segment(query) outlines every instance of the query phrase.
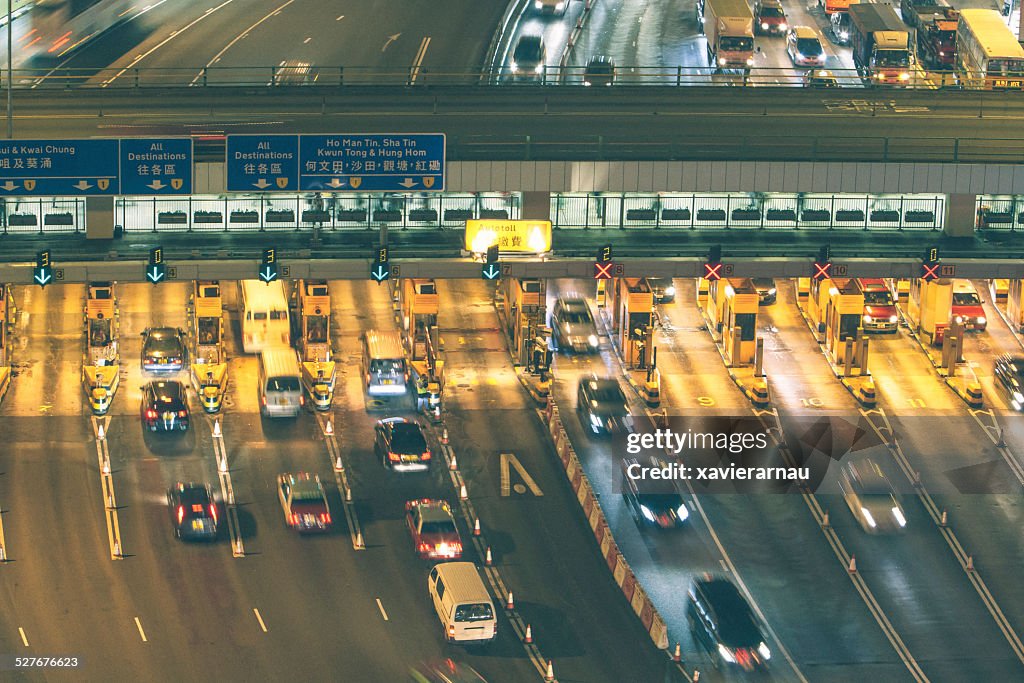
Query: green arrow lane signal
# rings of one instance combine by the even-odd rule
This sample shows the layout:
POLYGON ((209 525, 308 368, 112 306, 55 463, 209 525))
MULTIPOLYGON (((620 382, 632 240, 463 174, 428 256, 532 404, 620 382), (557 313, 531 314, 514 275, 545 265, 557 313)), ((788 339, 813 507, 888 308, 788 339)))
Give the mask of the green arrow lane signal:
POLYGON ((158 263, 147 266, 146 271, 146 278, 154 284, 155 284, 162 280, 166 275, 166 266, 162 263, 158 263))
POLYGON ((52 279, 52 269, 49 250, 45 250, 37 253, 37 259, 36 266, 33 271, 34 281, 44 288, 52 279))
POLYGON ((265 282, 269 285, 269 283, 277 279, 279 275, 276 263, 274 264, 262 264, 258 273, 259 279, 265 282))
POLYGON ((380 283, 389 278, 390 274, 390 268, 388 262, 381 262, 373 265, 370 272, 372 279, 378 283, 380 283))
POLYGON ((500 278, 501 274, 501 269, 499 264, 490 263, 482 266, 481 274, 484 280, 495 280, 500 278))

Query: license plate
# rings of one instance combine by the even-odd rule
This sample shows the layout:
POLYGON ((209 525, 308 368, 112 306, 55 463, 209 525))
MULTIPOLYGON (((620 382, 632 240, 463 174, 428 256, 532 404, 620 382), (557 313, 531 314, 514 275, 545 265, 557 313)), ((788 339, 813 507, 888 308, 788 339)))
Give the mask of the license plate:
POLYGON ((195 531, 203 531, 203 524, 202 520, 196 519, 192 519, 192 529, 195 531))
POLYGON ((418 456, 414 455, 403 455, 402 457, 402 461, 405 462, 413 462, 418 460, 418 456))
POLYGON ((286 400, 282 398, 278 398, 276 402, 277 405, 285 405, 286 401, 286 400))
POLYGON ((167 412, 169 413, 163 413, 163 419, 166 421, 172 421, 174 418, 174 413, 167 412))
POLYGON ((384 379, 382 382, 383 385, 391 385, 395 382, 393 380, 389 379, 384 379))

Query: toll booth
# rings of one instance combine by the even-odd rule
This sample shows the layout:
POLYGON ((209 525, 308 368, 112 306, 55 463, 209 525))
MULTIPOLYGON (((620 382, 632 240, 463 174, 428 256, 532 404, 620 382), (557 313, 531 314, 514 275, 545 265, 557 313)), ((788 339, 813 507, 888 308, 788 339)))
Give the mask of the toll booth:
POLYGON ((406 341, 407 349, 413 361, 423 360, 427 354, 427 346, 430 342, 430 329, 437 326, 439 306, 436 284, 433 279, 407 278, 402 281, 400 300, 401 321, 406 341))
POLYGON ((1010 325, 1012 329, 1019 333, 1024 333, 1024 280, 1009 280, 1005 308, 1010 325))
POLYGON ((942 344, 944 333, 950 322, 952 306, 953 280, 949 279, 939 279, 931 281, 915 278, 910 281, 907 314, 908 321, 912 328, 916 330, 924 342, 937 346, 942 344))
POLYGON ((711 309, 718 311, 721 316, 719 326, 722 331, 725 352, 731 366, 749 365, 754 363, 757 344, 756 335, 756 321, 759 303, 759 295, 750 278, 731 278, 712 282, 709 296, 712 302, 711 309))
POLYGON ((528 366, 536 372, 546 372, 550 363, 550 354, 547 349, 550 330, 546 324, 546 286, 544 280, 509 277, 502 280, 501 287, 507 332, 513 344, 515 358, 519 365, 528 366))
POLYGON ((816 333, 818 340, 822 342, 826 329, 826 317, 831 297, 831 290, 835 288, 844 289, 852 279, 848 278, 809 280, 805 311, 812 328, 816 333))
POLYGON ((812 279, 807 277, 799 277, 795 279, 796 289, 796 301, 798 306, 805 309, 809 300, 810 290, 812 279))
POLYGON ((710 282, 701 276, 696 279, 696 293, 698 309, 701 310, 707 310, 709 303, 710 282))
POLYGON ((89 282, 85 310, 86 349, 83 359, 82 383, 91 409, 97 415, 107 414, 119 384, 119 318, 113 282, 89 282))
POLYGON ((220 410, 228 382, 228 365, 224 341, 223 307, 219 281, 194 281, 189 310, 190 317, 189 326, 192 344, 191 382, 206 413, 213 413, 220 410))
POLYGON ((9 348, 10 342, 10 335, 14 325, 16 311, 9 285, 0 282, 0 401, 5 396, 10 386, 11 374, 11 361, 9 348))
POLYGON ((615 278, 613 282, 609 299, 609 306, 611 313, 612 341, 622 352, 628 368, 646 369, 652 359, 653 347, 653 293, 645 278, 615 278))
POLYGON ((818 294, 827 293, 824 308, 824 339, 826 351, 835 364, 844 368, 842 376, 853 375, 855 368, 866 373, 867 363, 867 339, 863 332, 864 292, 855 278, 838 278, 823 281, 822 284, 828 283, 828 288, 820 287, 818 294))
POLYGON ((895 302, 901 306, 907 306, 909 302, 909 296, 911 281, 906 279, 888 278, 885 281, 889 288, 895 302))
POLYGON ((336 365, 333 359, 330 336, 330 318, 331 304, 327 280, 319 279, 301 279, 297 281, 295 294, 300 321, 299 336, 303 383, 315 409, 323 411, 330 408, 336 383, 336 365))

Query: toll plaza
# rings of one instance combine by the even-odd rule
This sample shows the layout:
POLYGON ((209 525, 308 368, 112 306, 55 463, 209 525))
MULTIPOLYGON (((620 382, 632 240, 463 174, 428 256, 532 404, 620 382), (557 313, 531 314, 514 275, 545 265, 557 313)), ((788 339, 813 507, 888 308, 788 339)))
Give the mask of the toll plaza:
POLYGON ((336 383, 336 366, 331 348, 330 325, 331 302, 327 281, 322 279, 299 279, 296 283, 294 298, 299 326, 299 351, 301 359, 303 384, 314 408, 324 412, 330 408, 336 383))
POLYGON ((397 289, 400 320, 406 348, 409 355, 413 381, 416 388, 417 408, 424 411, 436 419, 440 419, 444 381, 444 362, 442 358, 438 330, 439 301, 436 283, 433 279, 417 278, 402 279, 397 289))
POLYGON ((708 328, 732 379, 754 405, 764 407, 770 403, 768 381, 763 369, 763 340, 757 337, 757 316, 759 301, 758 292, 749 278, 730 278, 710 281, 709 285, 707 303, 701 310, 708 328))
POLYGON ((85 313, 86 348, 83 360, 82 384, 91 408, 96 415, 106 414, 119 385, 119 317, 113 282, 91 282, 88 286, 85 313))
POLYGON ((876 403, 875 385, 868 368, 869 340, 863 329, 864 293, 855 278, 838 278, 815 280, 807 278, 807 296, 801 297, 801 283, 797 282, 798 306, 804 319, 818 343, 834 374, 859 402, 866 407, 873 407, 876 403))
POLYGON ((228 383, 228 364, 224 341, 223 308, 219 281, 194 281, 189 308, 189 328, 192 344, 192 361, 190 371, 190 379, 205 412, 214 413, 220 410, 228 383))
POLYGON ((14 305, 10 285, 0 283, 0 402, 4 397, 9 389, 11 377, 10 335, 14 325, 16 310, 14 305))
POLYGON ((645 278, 629 278, 621 277, 610 280, 604 313, 609 326, 612 345, 620 355, 629 381, 648 405, 655 406, 660 405, 660 374, 657 369, 657 350, 654 344, 654 326, 653 322, 654 298, 652 289, 645 278))
MULTIPOLYGON (((1006 299, 1004 305, 1005 314, 1009 325, 1017 334, 1024 333, 1024 280, 1013 279, 1008 281, 1006 299)), ((994 296, 994 304, 998 307, 999 303, 994 296)))
POLYGON ((972 367, 963 357, 963 342, 965 330, 960 321, 952 316, 953 280, 944 278, 929 281, 920 278, 910 280, 908 302, 905 315, 912 333, 932 365, 949 386, 971 407, 980 409, 983 405, 982 387, 972 367), (942 352, 936 353, 936 347, 940 347, 942 352))
POLYGON ((544 279, 507 277, 502 279, 496 290, 495 304, 519 379, 537 401, 545 402, 551 387, 550 368, 553 355, 550 346, 550 329, 547 325, 546 301, 547 289, 544 279))

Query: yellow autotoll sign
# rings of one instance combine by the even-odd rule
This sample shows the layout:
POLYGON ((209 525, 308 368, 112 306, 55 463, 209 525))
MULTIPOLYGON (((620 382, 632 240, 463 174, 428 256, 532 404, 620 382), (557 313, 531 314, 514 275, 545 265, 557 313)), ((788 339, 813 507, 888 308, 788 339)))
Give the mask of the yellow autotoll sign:
POLYGON ((551 250, 551 221, 485 219, 483 219, 485 220, 467 220, 465 231, 465 250, 477 253, 485 253, 490 246, 497 244, 501 253, 543 253, 551 250))

